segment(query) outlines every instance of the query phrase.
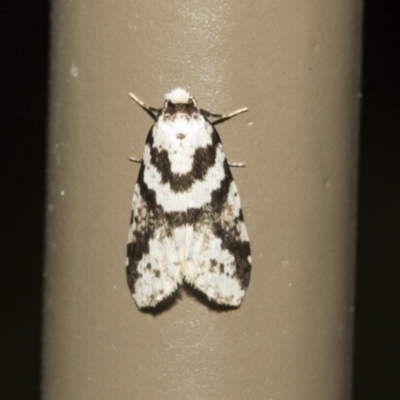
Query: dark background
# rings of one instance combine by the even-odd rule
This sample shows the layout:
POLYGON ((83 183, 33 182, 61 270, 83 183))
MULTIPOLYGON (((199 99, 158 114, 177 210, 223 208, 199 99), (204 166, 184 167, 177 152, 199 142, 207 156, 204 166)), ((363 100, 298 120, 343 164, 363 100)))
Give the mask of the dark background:
MULTIPOLYGON (((0 138, 0 204, 2 213, 0 227, 1 307, 0 354, 0 399, 5 400, 39 399, 40 372, 41 298, 42 285, 46 130, 48 79, 49 2, 45 0, 7 2, 2 8, 0 18, 1 125, 0 138)), ((361 135, 359 187, 359 209, 355 338, 353 391, 355 400, 400 400, 400 253, 400 72, 400 0, 365 0, 364 27, 361 135)))

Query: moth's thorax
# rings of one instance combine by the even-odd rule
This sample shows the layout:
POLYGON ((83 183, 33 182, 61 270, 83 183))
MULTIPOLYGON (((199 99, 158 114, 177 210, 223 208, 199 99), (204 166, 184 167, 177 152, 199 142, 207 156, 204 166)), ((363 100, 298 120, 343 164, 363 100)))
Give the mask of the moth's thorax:
POLYGON ((153 129, 154 143, 155 146, 163 148, 168 151, 175 147, 179 147, 183 149, 188 149, 187 146, 195 148, 204 147, 211 144, 212 127, 204 117, 200 114, 195 117, 189 117, 185 114, 176 114, 174 118, 167 116, 161 115, 158 119, 153 129))
POLYGON ((160 116, 153 129, 153 145, 159 151, 163 150, 167 152, 169 160, 171 164, 171 170, 175 173, 186 173, 190 172, 193 166, 193 158, 196 151, 201 148, 205 148, 212 144, 212 127, 200 113, 196 118, 188 118, 184 115, 177 114, 174 119, 167 116, 160 116))

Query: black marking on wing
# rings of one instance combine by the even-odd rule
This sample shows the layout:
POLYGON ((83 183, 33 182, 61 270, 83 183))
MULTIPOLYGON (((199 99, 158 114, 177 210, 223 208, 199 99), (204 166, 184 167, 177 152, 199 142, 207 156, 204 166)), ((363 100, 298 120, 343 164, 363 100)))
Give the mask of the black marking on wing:
POLYGON ((161 174, 162 184, 169 183, 171 190, 177 193, 187 191, 194 184, 196 180, 203 180, 207 173, 208 169, 214 165, 216 160, 216 155, 217 147, 222 143, 216 130, 213 128, 211 136, 212 143, 203 148, 197 148, 194 153, 192 170, 184 174, 176 174, 171 171, 171 163, 168 156, 168 151, 164 149, 160 150, 154 146, 154 141, 151 129, 146 143, 150 148, 150 161, 152 165, 156 167, 157 171, 161 174))

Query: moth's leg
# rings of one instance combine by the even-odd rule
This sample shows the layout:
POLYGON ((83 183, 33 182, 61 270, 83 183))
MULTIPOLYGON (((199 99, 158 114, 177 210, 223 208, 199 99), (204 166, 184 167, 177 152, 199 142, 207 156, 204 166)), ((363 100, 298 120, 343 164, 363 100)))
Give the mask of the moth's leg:
POLYGON ((138 163, 141 163, 139 164, 143 163, 143 159, 138 159, 134 157, 130 157, 129 160, 130 161, 138 163))
POLYGON ((242 168, 246 167, 246 164, 244 163, 229 163, 227 164, 231 167, 242 168))
POLYGON ((159 109, 150 106, 145 103, 138 98, 137 96, 130 92, 129 95, 134 101, 138 104, 155 120, 157 119, 157 116, 153 113, 158 113, 159 109))

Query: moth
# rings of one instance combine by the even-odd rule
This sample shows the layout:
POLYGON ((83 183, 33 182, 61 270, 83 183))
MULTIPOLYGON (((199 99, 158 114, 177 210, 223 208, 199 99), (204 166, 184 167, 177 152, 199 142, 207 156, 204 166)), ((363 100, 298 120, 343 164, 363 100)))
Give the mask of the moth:
POLYGON ((240 164, 228 164, 218 132, 214 125, 248 110, 244 108, 228 114, 214 114, 199 108, 196 99, 183 88, 177 88, 166 94, 163 107, 158 109, 147 105, 130 92, 131 96, 155 121, 148 134, 145 145, 143 159, 130 158, 141 164, 132 202, 132 211, 128 239, 126 269, 128 285, 138 308, 153 307, 169 296, 185 281, 204 293, 208 298, 220 304, 238 307, 241 303, 250 279, 251 263, 250 246, 237 189, 229 166, 244 166, 240 164))

